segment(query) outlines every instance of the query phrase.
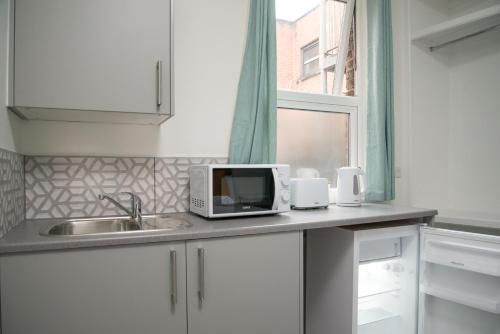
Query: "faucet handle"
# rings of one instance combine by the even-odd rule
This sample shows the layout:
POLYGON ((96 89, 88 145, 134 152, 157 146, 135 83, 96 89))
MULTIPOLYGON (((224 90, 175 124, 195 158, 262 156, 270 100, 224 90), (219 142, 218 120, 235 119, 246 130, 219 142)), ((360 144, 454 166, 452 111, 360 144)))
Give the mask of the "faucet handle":
POLYGON ((123 191, 121 192, 116 193, 116 195, 127 195, 131 197, 132 199, 136 197, 136 196, 133 192, 123 191))

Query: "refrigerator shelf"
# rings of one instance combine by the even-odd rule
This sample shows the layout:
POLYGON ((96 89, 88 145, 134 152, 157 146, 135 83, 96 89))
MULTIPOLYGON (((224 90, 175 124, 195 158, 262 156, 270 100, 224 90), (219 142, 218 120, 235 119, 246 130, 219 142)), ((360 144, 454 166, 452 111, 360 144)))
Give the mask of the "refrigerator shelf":
POLYGON ((431 296, 467 306, 484 311, 495 314, 500 314, 500 300, 488 299, 489 298, 480 297, 462 292, 457 292, 457 291, 441 287, 437 288, 437 287, 422 285, 421 288, 421 292, 431 296))
POLYGON ((438 264, 463 270, 475 272, 493 276, 500 277, 500 244, 496 242, 488 242, 478 239, 467 239, 460 237, 464 233, 458 232, 459 236, 455 237, 448 235, 443 235, 433 234, 434 231, 425 230, 424 237, 424 251, 421 257, 422 261, 438 264))
POLYGON ((394 294, 398 295, 401 291, 400 287, 396 289, 393 289, 380 291, 368 294, 360 295, 359 294, 358 298, 360 301, 365 298, 368 298, 383 295, 387 295, 394 294))
POLYGON ((400 317, 400 316, 389 311, 381 307, 373 307, 373 308, 358 310, 358 326, 361 326, 377 322, 400 317))

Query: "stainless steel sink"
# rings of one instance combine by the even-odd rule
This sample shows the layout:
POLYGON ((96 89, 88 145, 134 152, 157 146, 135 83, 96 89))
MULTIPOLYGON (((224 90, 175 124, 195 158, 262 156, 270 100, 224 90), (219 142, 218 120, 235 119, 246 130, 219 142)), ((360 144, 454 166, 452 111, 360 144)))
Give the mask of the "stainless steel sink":
POLYGON ((40 231, 40 234, 46 236, 72 236, 93 235, 112 234, 130 232, 142 232, 158 230, 176 230, 189 228, 191 224, 185 220, 169 216, 145 216, 141 225, 129 218, 125 218, 121 217, 117 218, 95 218, 70 220, 52 225, 47 228, 40 231))
POLYGON ((119 218, 115 219, 72 220, 56 224, 51 226, 47 229, 41 231, 41 235, 65 235, 63 236, 80 235, 98 234, 109 233, 113 233, 129 231, 136 231, 141 230, 140 225, 126 218, 119 218))

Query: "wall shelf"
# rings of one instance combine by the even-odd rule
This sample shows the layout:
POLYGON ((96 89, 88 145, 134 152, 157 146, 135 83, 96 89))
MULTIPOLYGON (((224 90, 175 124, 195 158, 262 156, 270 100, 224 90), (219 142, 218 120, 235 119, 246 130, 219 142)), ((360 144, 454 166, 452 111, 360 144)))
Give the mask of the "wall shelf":
POLYGON ((412 37, 412 41, 417 42, 428 47, 432 51, 450 44, 479 34, 496 28, 500 26, 500 4, 499 4, 475 12, 452 19, 416 32, 412 37))

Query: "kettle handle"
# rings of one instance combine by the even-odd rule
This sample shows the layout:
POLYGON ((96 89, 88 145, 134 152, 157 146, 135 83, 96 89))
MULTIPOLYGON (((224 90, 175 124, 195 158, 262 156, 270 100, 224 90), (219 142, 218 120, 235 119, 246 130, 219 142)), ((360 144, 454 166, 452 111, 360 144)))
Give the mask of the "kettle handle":
POLYGON ((360 190, 360 194, 363 200, 364 200, 364 197, 366 189, 366 174, 359 166, 358 184, 359 182, 360 190))

